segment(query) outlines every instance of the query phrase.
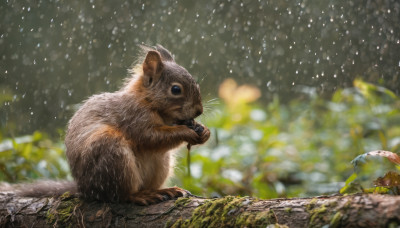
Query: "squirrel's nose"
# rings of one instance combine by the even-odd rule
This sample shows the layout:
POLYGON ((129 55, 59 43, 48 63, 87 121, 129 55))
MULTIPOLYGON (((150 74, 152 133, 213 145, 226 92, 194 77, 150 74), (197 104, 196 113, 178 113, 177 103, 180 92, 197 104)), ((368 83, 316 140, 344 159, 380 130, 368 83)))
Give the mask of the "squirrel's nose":
POLYGON ((203 112, 203 107, 202 106, 198 106, 196 110, 195 117, 196 117, 200 116, 203 112))

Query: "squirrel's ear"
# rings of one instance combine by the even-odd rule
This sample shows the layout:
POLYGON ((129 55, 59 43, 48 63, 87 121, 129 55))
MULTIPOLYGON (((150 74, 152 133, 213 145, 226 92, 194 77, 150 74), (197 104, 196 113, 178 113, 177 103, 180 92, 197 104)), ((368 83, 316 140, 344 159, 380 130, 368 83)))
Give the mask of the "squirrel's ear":
POLYGON ((155 82, 160 78, 163 66, 159 52, 151 50, 147 54, 142 66, 144 75, 143 74, 144 80, 144 84, 147 88, 149 86, 154 82, 155 82))

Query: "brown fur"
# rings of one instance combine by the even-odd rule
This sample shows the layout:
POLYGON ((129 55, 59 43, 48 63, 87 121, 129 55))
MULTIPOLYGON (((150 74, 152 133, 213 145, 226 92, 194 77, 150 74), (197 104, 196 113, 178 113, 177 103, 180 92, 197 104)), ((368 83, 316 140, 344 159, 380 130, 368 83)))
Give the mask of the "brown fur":
POLYGON ((170 53, 159 44, 155 49, 143 47, 146 53, 143 63, 133 69, 133 74, 122 89, 113 93, 104 93, 90 97, 73 116, 69 123, 65 141, 67 158, 79 191, 84 198, 104 201, 121 202, 128 201, 141 204, 155 203, 166 198, 182 196, 186 191, 179 188, 160 189, 171 174, 173 159, 170 151, 185 142, 195 145, 207 142, 211 132, 205 127, 203 132, 198 133, 184 125, 177 125, 183 120, 193 119, 202 113, 202 105, 199 87, 190 74, 182 67, 175 63, 170 53), (181 86, 182 94, 176 95, 171 93, 172 84, 181 86))

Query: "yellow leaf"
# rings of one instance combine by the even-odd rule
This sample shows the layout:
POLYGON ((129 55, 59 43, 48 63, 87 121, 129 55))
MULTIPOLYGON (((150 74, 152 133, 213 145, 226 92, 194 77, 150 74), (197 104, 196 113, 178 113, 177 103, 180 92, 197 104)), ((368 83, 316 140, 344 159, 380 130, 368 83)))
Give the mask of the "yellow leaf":
POLYGON ((365 154, 368 156, 379 156, 388 158, 390 161, 398 165, 400 165, 400 157, 395 153, 388 151, 378 150, 376 151, 372 151, 365 154))
POLYGON ((227 78, 229 79, 224 80, 222 84, 220 85, 219 90, 219 95, 228 105, 235 106, 239 104, 244 104, 253 102, 257 100, 261 95, 261 94, 260 90, 256 87, 244 84, 245 85, 238 86, 236 82, 236 81, 231 78, 227 78))

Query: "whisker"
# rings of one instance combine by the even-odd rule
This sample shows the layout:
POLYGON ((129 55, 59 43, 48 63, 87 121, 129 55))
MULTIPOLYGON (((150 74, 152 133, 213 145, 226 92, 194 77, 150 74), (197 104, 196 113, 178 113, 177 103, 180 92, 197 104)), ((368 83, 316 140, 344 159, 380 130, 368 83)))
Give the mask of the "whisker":
POLYGON ((206 77, 206 75, 202 76, 200 79, 200 77, 196 77, 196 83, 200 85, 201 85, 201 84, 204 80, 206 77))
POLYGON ((212 118, 220 114, 220 110, 215 107, 220 104, 219 98, 214 98, 204 102, 203 107, 203 115, 202 115, 199 117, 200 121, 204 120, 208 118, 212 118))
POLYGON ((215 98, 211 99, 205 102, 205 104, 216 105, 220 103, 219 100, 219 98, 215 98))
POLYGON ((221 114, 221 110, 217 109, 212 109, 208 110, 202 113, 204 114, 199 117, 201 121, 203 121, 210 118, 214 118, 219 115, 221 114))
POLYGON ((211 110, 216 109, 214 108, 220 104, 220 102, 218 98, 214 98, 214 99, 209 100, 205 102, 203 106, 204 112, 207 112, 211 110))

